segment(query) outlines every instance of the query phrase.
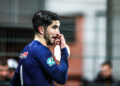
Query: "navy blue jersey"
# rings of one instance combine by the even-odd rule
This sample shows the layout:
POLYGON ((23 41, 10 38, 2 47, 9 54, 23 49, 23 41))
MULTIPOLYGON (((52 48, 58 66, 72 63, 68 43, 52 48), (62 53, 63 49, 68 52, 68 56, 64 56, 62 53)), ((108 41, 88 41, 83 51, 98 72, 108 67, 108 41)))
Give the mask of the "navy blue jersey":
POLYGON ((55 81, 60 84, 64 84, 65 83, 67 79, 68 65, 68 52, 66 48, 63 48, 61 51, 61 58, 60 65, 57 65, 52 56, 52 54, 50 50, 45 46, 43 45, 39 42, 35 40, 33 41, 24 48, 20 55, 19 62, 19 64, 17 68, 14 76, 11 83, 11 86, 54 86, 54 81, 55 81))

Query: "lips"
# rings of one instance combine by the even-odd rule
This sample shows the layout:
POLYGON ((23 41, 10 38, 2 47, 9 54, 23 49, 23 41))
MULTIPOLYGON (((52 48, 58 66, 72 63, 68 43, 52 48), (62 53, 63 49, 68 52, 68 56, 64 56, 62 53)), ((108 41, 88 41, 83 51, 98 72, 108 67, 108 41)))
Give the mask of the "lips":
POLYGON ((58 37, 54 36, 51 38, 55 39, 58 37))
POLYGON ((55 34, 57 35, 52 37, 52 38, 57 39, 61 38, 60 37, 59 34, 55 34))
POLYGON ((57 36, 53 36, 52 39, 55 39, 53 40, 57 39, 57 36))
POLYGON ((52 36, 52 38, 54 41, 58 39, 60 39, 60 38, 59 34, 55 34, 57 35, 52 36))

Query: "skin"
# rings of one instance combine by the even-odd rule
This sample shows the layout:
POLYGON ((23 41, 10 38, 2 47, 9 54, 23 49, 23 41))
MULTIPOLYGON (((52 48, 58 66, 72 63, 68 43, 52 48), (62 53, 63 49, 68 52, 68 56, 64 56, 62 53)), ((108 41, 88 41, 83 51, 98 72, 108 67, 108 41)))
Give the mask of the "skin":
POLYGON ((9 70, 8 78, 11 79, 13 78, 15 71, 16 70, 9 70))
POLYGON ((45 46, 48 47, 48 45, 54 45, 59 44, 61 48, 61 49, 66 47, 66 42, 64 36, 61 34, 60 33, 59 26, 60 28, 60 21, 56 20, 51 22, 53 23, 46 28, 42 27, 44 26, 39 26, 38 29, 39 33, 37 34, 35 34, 35 36, 34 40, 37 40, 45 46))
POLYGON ((0 64, 0 81, 4 81, 8 75, 8 66, 7 65, 5 66, 1 66, 0 64))
POLYGON ((106 78, 112 75, 112 69, 109 65, 105 65, 101 67, 101 73, 104 78, 106 78))

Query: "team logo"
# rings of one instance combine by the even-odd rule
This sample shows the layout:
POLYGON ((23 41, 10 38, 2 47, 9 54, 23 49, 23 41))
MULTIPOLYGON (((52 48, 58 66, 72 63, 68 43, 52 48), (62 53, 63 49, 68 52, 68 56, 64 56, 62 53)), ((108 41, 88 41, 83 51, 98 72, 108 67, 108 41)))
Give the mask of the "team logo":
POLYGON ((20 56, 21 60, 23 58, 26 58, 28 54, 28 52, 23 52, 25 53, 21 53, 20 56))
POLYGON ((54 59, 52 58, 54 57, 51 57, 47 59, 47 63, 50 67, 54 65, 55 63, 54 59))

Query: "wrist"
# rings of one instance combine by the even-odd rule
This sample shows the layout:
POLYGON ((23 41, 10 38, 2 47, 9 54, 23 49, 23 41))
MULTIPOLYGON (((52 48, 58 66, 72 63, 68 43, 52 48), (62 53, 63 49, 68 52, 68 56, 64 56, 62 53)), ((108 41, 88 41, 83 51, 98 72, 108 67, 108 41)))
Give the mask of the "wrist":
POLYGON ((66 44, 62 45, 61 44, 61 49, 66 48, 66 44))

